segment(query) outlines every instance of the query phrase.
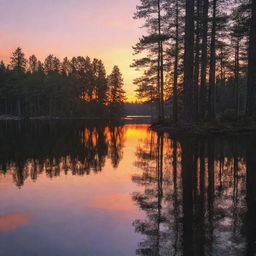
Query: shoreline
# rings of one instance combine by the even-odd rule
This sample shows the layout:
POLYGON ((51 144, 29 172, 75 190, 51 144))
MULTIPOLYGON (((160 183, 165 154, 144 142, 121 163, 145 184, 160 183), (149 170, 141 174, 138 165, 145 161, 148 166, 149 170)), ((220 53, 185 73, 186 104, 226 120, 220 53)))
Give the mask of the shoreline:
POLYGON ((256 123, 254 123, 246 125, 240 125, 237 123, 198 123, 194 124, 178 124, 174 125, 168 124, 152 124, 150 128, 155 131, 158 132, 167 132, 174 135, 193 136, 197 136, 220 135, 237 135, 256 134, 256 123))
POLYGON ((54 120, 118 120, 123 119, 123 117, 119 118, 97 117, 65 117, 51 116, 47 116, 29 117, 24 117, 8 115, 3 115, 1 116, 0 117, 0 121, 14 121, 31 120, 38 120, 42 121, 47 120, 45 121, 54 120))
POLYGON ((151 117, 149 116, 136 116, 138 115, 133 116, 129 115, 120 117, 64 117, 48 116, 28 117, 24 117, 9 115, 0 115, 0 121, 11 121, 9 122, 15 121, 13 122, 20 121, 93 121, 118 122, 131 123, 150 124, 151 117))
POLYGON ((149 124, 151 130, 158 132, 167 132, 173 135, 180 136, 198 136, 221 135, 237 135, 256 134, 256 122, 247 122, 247 124, 242 124, 238 122, 207 122, 187 124, 181 123, 171 124, 173 123, 164 123, 162 124, 154 123, 150 125, 150 116, 124 116, 119 118, 103 117, 69 117, 47 116, 27 117, 23 117, 11 115, 0 115, 0 121, 58 121, 112 121, 114 122, 119 121, 123 122, 134 123, 132 122, 143 124, 141 123, 149 124))

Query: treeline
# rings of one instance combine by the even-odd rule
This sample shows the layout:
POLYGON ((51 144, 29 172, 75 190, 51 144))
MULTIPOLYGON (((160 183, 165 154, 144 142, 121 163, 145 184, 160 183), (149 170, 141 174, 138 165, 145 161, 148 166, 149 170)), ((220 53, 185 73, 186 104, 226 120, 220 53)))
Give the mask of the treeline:
POLYGON ((130 102, 126 102, 124 105, 125 107, 125 111, 126 115, 131 116, 150 116, 152 112, 149 104, 137 103, 139 102, 134 103, 130 102))
POLYGON ((123 80, 122 75, 118 67, 115 65, 112 72, 108 77, 103 63, 100 59, 85 58, 80 56, 71 59, 65 58, 61 61, 53 55, 49 55, 43 62, 39 61, 35 55, 30 56, 28 61, 20 48, 17 48, 12 54, 10 64, 6 66, 2 61, 0 65, 0 115, 35 116, 54 116, 77 117, 121 117, 124 113, 125 92, 123 89, 123 80))
POLYGON ((227 116, 235 121, 243 116, 256 117, 256 0, 141 0, 134 17, 134 19, 145 19, 144 27, 147 32, 134 47, 134 51, 139 57, 133 61, 132 67, 143 70, 143 75, 133 81, 137 86, 137 93, 138 97, 157 106, 158 121, 162 122, 167 118, 174 122, 182 121, 188 123, 200 121, 213 120, 227 116))

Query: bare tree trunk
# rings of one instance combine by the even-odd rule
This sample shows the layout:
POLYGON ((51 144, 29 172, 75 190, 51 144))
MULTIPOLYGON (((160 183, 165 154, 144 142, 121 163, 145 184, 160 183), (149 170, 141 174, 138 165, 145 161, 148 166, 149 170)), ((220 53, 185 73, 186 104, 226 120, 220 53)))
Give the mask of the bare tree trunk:
POLYGON ((158 44, 158 61, 157 78, 157 95, 158 111, 158 121, 160 124, 161 120, 161 102, 160 89, 161 85, 160 78, 160 65, 161 61, 160 60, 161 56, 160 51, 160 41, 158 44))
POLYGON ((247 93, 247 111, 246 111, 249 116, 255 116, 256 114, 256 57, 255 59, 256 53, 256 46, 255 48, 256 42, 256 0, 251 0, 252 5, 251 6, 251 13, 252 11, 251 18, 250 31, 249 44, 248 65, 248 81, 247 88, 248 86, 247 93))
POLYGON ((220 62, 220 71, 221 85, 223 86, 225 85, 225 81, 224 68, 223 53, 223 46, 221 46, 220 62))
POLYGON ((196 121, 198 120, 199 104, 199 80, 200 62, 200 30, 201 20, 200 22, 201 17, 200 12, 201 8, 202 0, 197 0, 197 10, 196 15, 197 19, 196 26, 196 31, 195 50, 195 55, 194 74, 194 117, 196 121))
POLYGON ((163 65, 164 67, 163 62, 163 42, 161 42, 161 56, 160 54, 161 58, 161 117, 162 123, 165 119, 164 103, 164 70, 163 65))
POLYGON ((210 65, 209 84, 209 88, 208 105, 208 109, 209 119, 211 120, 215 120, 216 115, 215 112, 215 97, 216 91, 215 93, 216 75, 216 14, 217 0, 213 0, 213 7, 212 26, 211 38, 210 55, 210 65))
POLYGON ((193 69, 194 61, 194 0, 186 0, 186 7, 185 28, 185 47, 184 68, 184 121, 190 124, 193 120, 193 75, 194 67, 193 69))
POLYGON ((6 98, 5 103, 5 114, 8 114, 8 100, 6 98))
MULTIPOLYGON (((163 64, 163 43, 164 42, 160 41, 158 46, 159 48, 159 54, 158 58, 159 58, 158 62, 159 66, 158 65, 159 71, 159 77, 160 95, 160 111, 159 121, 162 122, 164 121, 164 83, 163 64)), ((160 0, 158 0, 158 35, 161 36, 161 11, 160 0)))
POLYGON ((178 78, 178 72, 179 54, 179 0, 176 0, 176 5, 175 28, 175 55, 174 72, 173 99, 173 121, 176 122, 178 121, 178 96, 177 92, 178 78))
POLYGON ((40 115, 41 111, 40 106, 40 96, 37 96, 37 112, 38 110, 37 115, 40 115))
POLYGON ((19 99, 18 98, 16 103, 17 105, 17 115, 20 116, 21 116, 21 100, 19 99))
POLYGON ((239 40, 240 42, 240 38, 238 36, 236 44, 235 61, 235 99, 236 115, 237 119, 239 116, 239 72, 240 68, 239 59, 240 45, 239 40))
POLYGON ((203 119, 205 118, 206 106, 206 85, 207 65, 207 48, 208 24, 208 16, 209 4, 209 0, 203 0, 203 8, 202 27, 202 47, 201 66, 201 78, 200 97, 200 107, 199 112, 200 110, 200 118, 203 119))

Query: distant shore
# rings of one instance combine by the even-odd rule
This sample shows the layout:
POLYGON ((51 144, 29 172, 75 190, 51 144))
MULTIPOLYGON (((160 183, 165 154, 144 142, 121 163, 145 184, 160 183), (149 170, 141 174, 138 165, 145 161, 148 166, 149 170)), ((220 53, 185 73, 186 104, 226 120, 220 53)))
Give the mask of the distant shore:
POLYGON ((151 122, 151 116, 149 116, 129 115, 121 117, 68 117, 48 116, 27 117, 11 115, 0 115, 0 121, 14 121, 33 120, 43 121, 66 120, 68 121, 73 120, 82 120, 101 121, 101 120, 108 121, 123 121, 127 123, 138 123, 143 124, 141 123, 150 124, 151 122))
POLYGON ((49 116, 43 116, 31 117, 27 117, 11 115, 0 115, 0 120, 6 121, 10 120, 11 121, 31 120, 88 120, 95 120, 108 119, 110 118, 94 117, 67 117, 49 116))

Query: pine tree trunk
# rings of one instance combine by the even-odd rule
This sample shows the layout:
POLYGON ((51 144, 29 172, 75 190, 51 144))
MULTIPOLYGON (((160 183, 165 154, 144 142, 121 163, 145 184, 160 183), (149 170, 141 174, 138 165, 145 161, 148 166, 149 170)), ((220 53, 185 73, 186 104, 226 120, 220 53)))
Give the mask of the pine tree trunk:
POLYGON ((161 118, 162 122, 163 122, 165 118, 164 105, 164 77, 163 62, 163 42, 161 42, 161 118))
POLYGON ((220 61, 220 70, 221 84, 223 86, 225 85, 225 81, 224 68, 223 53, 223 46, 221 46, 221 50, 220 61))
POLYGON ((6 98, 5 103, 5 114, 8 114, 8 100, 6 98))
POLYGON ((193 69, 194 61, 194 0, 186 0, 186 7, 185 28, 185 47, 184 68, 184 121, 187 123, 191 123, 193 120, 193 75, 194 67, 193 69))
POLYGON ((37 96, 37 115, 40 115, 41 111, 40 106, 40 96, 37 96))
POLYGON ((179 53, 179 0, 176 0, 176 8, 175 27, 175 56, 174 71, 174 75, 173 94, 173 121, 176 123, 178 120, 178 96, 177 92, 178 78, 178 71, 179 53))
MULTIPOLYGON (((160 106, 159 113, 159 121, 160 123, 164 121, 164 83, 163 64, 163 43, 164 42, 160 41, 158 46, 159 48, 159 54, 158 58, 159 58, 158 62, 159 66, 159 77, 160 95, 160 103, 159 108, 160 106)), ((160 0, 158 0, 158 35, 161 36, 161 15, 160 0)))
POLYGON ((239 40, 240 42, 240 38, 238 36, 236 44, 235 62, 235 99, 236 115, 237 119, 239 116, 239 72, 240 68, 239 59, 240 45, 239 40))
POLYGON ((161 123, 161 95, 160 97, 161 91, 160 93, 161 89, 160 72, 161 57, 160 48, 160 41, 158 44, 158 60, 157 77, 157 95, 158 111, 158 122, 161 123))
POLYGON ((198 120, 199 102, 199 80, 200 62, 200 27, 201 23, 200 20, 201 16, 200 13, 202 1, 201 0, 197 0, 197 10, 196 14, 197 18, 196 25, 196 30, 195 51, 195 55, 194 74, 194 117, 196 121, 198 120))
POLYGON ((21 116, 21 100, 19 99, 17 99, 16 105, 17 103, 16 107, 17 105, 17 112, 18 116, 21 116))
POLYGON ((200 117, 202 120, 205 119, 206 105, 206 85, 207 65, 207 45, 208 39, 207 41, 208 31, 208 16, 209 2, 208 0, 204 0, 203 3, 203 8, 202 27, 202 47, 201 66, 201 78, 200 97, 200 107, 199 111, 200 113, 200 117))
POLYGON ((208 105, 208 109, 209 119, 211 120, 215 120, 215 92, 216 94, 215 89, 216 77, 215 79, 216 73, 216 14, 217 0, 213 0, 213 8, 212 27, 211 37, 210 56, 210 65, 209 84, 209 88, 208 105))
POLYGON ((251 18, 250 30, 249 45, 248 63, 248 67, 247 96, 247 115, 254 117, 256 116, 256 57, 255 59, 256 53, 256 4, 256 0, 251 0, 252 5, 251 10, 252 11, 251 18))

